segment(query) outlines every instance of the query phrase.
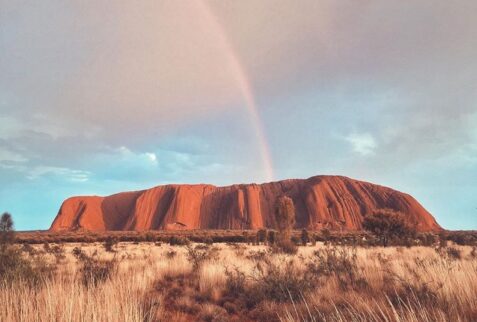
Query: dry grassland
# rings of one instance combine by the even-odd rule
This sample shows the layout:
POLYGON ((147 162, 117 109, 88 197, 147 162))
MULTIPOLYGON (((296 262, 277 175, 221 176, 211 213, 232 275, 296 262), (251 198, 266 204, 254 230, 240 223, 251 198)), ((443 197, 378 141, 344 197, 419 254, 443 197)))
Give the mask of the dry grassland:
POLYGON ((174 246, 144 242, 140 243, 120 243, 112 246, 112 251, 107 251, 102 243, 51 245, 35 245, 22 250, 36 258, 40 257, 55 267, 54 273, 47 275, 38 283, 33 284, 18 280, 0 286, 0 321, 112 321, 372 321, 477 321, 477 256, 475 248, 468 246, 453 246, 437 250, 431 247, 354 248, 349 246, 325 246, 320 243, 314 246, 301 246, 297 255, 272 254, 264 245, 256 246, 229 244, 174 246), (85 258, 94 259, 94 264, 112 263, 107 274, 91 284, 85 280, 85 258))

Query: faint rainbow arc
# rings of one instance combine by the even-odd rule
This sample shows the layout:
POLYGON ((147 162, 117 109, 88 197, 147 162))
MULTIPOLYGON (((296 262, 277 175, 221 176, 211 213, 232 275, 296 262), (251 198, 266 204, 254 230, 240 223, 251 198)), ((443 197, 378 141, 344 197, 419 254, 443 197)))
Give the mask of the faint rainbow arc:
POLYGON ((257 138, 265 174, 265 179, 268 181, 273 181, 274 177, 274 169, 269 145, 265 135, 262 122, 259 115, 253 91, 250 82, 237 54, 227 36, 225 31, 207 4, 202 0, 198 0, 197 3, 205 17, 217 34, 220 40, 220 44, 228 58, 234 76, 243 98, 257 138))

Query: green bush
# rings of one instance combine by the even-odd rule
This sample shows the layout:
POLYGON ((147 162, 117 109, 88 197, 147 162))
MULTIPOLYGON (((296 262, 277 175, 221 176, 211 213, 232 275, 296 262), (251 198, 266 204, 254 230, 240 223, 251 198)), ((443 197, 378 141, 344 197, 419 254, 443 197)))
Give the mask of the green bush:
POLYGON ((405 244, 409 244, 409 239, 415 237, 415 228, 408 224, 403 214, 390 209, 379 209, 366 216, 363 221, 363 228, 376 236, 384 247, 388 246, 390 240, 395 240, 405 244))

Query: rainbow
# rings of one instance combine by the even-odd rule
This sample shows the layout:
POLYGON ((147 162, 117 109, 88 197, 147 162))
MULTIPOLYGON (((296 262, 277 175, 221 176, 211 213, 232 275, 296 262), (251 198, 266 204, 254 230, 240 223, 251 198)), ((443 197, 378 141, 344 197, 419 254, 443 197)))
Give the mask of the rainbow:
POLYGON ((274 171, 272 159, 269 146, 256 104, 252 87, 244 68, 225 31, 206 2, 202 0, 198 0, 197 2, 199 10, 210 25, 210 27, 217 35, 219 40, 219 44, 228 60, 234 77, 242 96, 257 138, 264 170, 266 181, 273 181, 274 177, 274 171))

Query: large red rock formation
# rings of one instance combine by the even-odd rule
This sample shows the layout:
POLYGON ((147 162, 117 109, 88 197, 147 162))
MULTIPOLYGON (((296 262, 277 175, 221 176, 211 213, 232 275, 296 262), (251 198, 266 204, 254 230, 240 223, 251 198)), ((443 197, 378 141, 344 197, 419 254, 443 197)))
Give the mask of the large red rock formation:
POLYGON ((99 231, 110 230, 200 229, 255 229, 264 227, 275 228, 274 206, 278 196, 287 195, 293 199, 296 210, 296 228, 320 229, 324 228, 348 230, 361 230, 363 216, 377 209, 388 208, 403 212, 411 223, 420 231, 431 231, 441 229, 431 214, 424 209, 412 196, 389 188, 340 176, 316 176, 303 180, 290 180, 261 184, 244 184, 221 187, 210 185, 165 185, 141 191, 121 193, 106 197, 91 196, 69 198, 65 201, 51 227, 53 231, 82 229, 99 231))

